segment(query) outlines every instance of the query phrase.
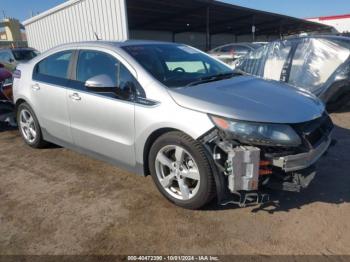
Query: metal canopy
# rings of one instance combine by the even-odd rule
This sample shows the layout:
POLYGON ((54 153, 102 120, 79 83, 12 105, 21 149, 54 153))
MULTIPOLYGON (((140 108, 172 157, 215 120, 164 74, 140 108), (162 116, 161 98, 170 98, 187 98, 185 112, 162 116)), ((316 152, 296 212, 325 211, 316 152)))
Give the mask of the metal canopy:
POLYGON ((332 30, 332 27, 296 18, 242 7, 211 0, 126 0, 127 4, 127 9, 129 29, 134 30, 160 30, 169 31, 174 33, 191 32, 203 32, 210 35, 224 33, 230 33, 236 35, 241 35, 252 34, 252 25, 256 26, 255 35, 288 35, 303 32, 317 31, 328 32, 332 30))

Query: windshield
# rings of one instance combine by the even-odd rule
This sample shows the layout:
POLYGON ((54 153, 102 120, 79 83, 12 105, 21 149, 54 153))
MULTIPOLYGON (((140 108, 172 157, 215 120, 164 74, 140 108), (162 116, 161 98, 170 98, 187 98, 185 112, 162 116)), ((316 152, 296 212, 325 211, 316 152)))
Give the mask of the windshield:
POLYGON ((26 61, 30 60, 38 55, 38 54, 39 53, 34 50, 13 50, 12 52, 14 56, 17 61, 26 61))
POLYGON ((229 67, 202 53, 193 48, 184 45, 162 44, 150 44, 145 45, 137 45, 122 47, 127 52, 153 76, 162 83, 168 87, 172 88, 177 87, 186 86, 197 81, 199 84, 201 80, 217 76, 226 75, 232 73, 232 71, 229 67))

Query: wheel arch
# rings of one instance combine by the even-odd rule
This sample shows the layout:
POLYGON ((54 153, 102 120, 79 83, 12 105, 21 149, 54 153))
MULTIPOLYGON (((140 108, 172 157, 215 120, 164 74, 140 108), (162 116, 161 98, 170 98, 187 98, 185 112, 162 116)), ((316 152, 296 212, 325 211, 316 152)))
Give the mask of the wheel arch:
POLYGON ((143 151, 143 164, 144 174, 145 176, 149 176, 150 174, 149 164, 148 163, 149 153, 152 146, 157 139, 158 138, 163 135, 167 133, 175 131, 184 133, 183 131, 173 128, 169 128, 161 128, 154 131, 149 135, 145 143, 143 151))
MULTIPOLYGON (((209 165, 211 169, 214 179, 216 190, 216 196, 219 204, 225 199, 227 193, 227 187, 224 176, 218 170, 214 161, 211 156, 211 153, 207 146, 203 145, 204 151, 209 161, 209 165)), ((144 148, 143 155, 143 167, 145 176, 150 176, 150 171, 148 161, 149 153, 152 146, 157 139, 161 136, 167 133, 175 131, 180 132, 187 135, 191 137, 190 135, 183 131, 175 128, 160 128, 151 133, 151 134, 146 141, 144 148)), ((201 138, 193 139, 202 143, 201 138)))
POLYGON ((24 103, 28 103, 24 98, 20 98, 16 100, 15 105, 15 112, 17 116, 17 111, 19 106, 24 103))
MULTIPOLYGON (((172 132, 174 131, 183 133, 191 137, 190 135, 183 131, 175 128, 161 128, 152 132, 147 139, 144 147, 143 154, 143 168, 144 176, 149 176, 150 174, 149 163, 148 159, 150 150, 155 141, 161 136, 167 133, 172 132)), ((219 204, 225 197, 226 192, 225 189, 226 187, 224 178, 219 172, 209 152, 207 147, 203 145, 205 153, 207 156, 211 170, 212 170, 215 182, 216 190, 216 194, 219 204)))
POLYGON ((17 114, 19 106, 24 103, 28 104, 29 106, 33 111, 35 115, 36 116, 40 126, 41 126, 41 121, 39 117, 37 116, 32 104, 29 101, 29 99, 27 99, 24 97, 18 97, 20 98, 16 99, 15 104, 15 115, 17 118, 17 114))

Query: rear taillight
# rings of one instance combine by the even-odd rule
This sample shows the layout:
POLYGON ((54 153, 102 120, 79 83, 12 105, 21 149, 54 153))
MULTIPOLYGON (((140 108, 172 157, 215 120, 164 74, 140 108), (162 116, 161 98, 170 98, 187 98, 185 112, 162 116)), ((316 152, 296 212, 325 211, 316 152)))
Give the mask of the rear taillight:
POLYGON ((20 79, 21 77, 21 71, 17 69, 17 71, 16 69, 13 73, 13 78, 17 78, 20 79))

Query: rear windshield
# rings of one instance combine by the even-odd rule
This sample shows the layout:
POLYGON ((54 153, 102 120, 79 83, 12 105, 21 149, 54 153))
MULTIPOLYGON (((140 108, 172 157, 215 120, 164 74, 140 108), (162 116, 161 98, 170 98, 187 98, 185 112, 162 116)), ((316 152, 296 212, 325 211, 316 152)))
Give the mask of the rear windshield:
POLYGON ((178 87, 185 86, 193 82, 201 79, 207 77, 220 74, 227 74, 233 71, 227 66, 205 54, 195 49, 185 45, 155 44, 149 44, 145 45, 136 45, 122 47, 129 54, 146 70, 159 81, 168 87, 178 87))
POLYGON ((33 50, 14 50, 12 51, 14 58, 15 56, 15 60, 20 61, 26 61, 30 60, 38 55, 38 52, 33 50))

